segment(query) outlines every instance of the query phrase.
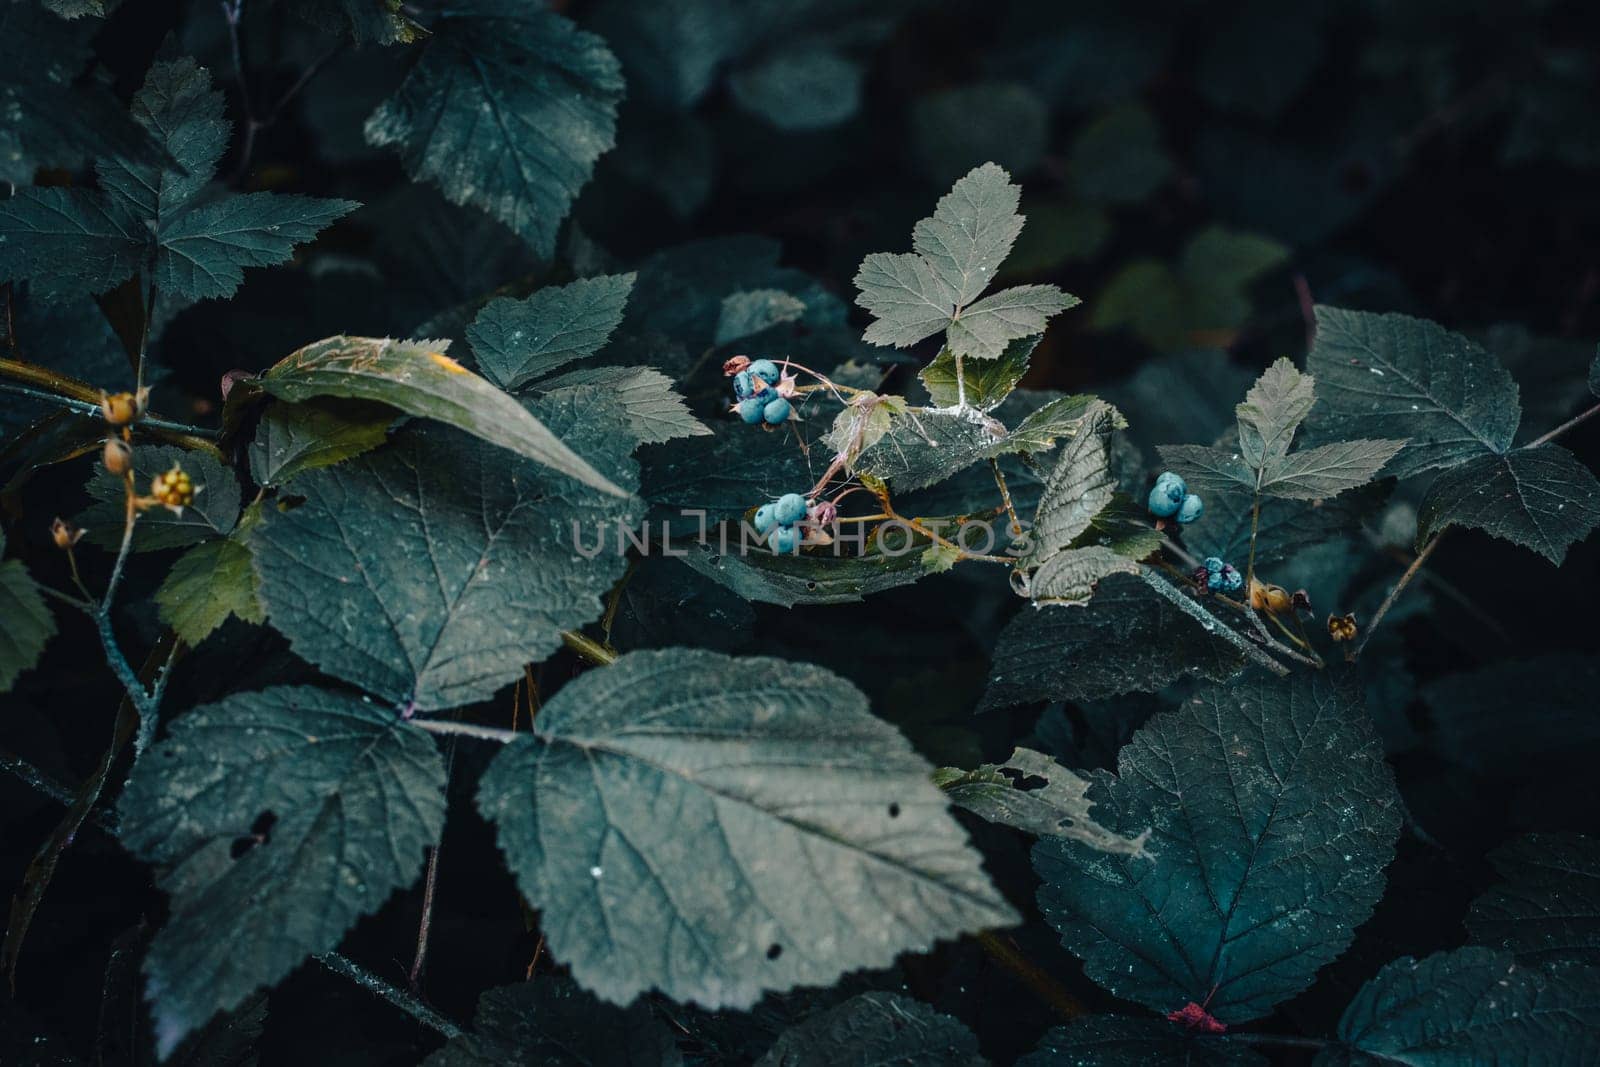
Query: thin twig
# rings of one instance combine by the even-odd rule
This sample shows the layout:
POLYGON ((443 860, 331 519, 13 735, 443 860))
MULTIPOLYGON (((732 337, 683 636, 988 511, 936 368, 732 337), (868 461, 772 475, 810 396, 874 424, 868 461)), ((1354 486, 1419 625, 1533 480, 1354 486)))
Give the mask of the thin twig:
POLYGON ((991 932, 983 932, 976 935, 975 939, 984 952, 1014 974, 1044 1002, 1064 1018, 1073 1019, 1087 1014, 1089 1010, 1055 979, 1032 962, 1006 940, 991 932))
POLYGON ((1522 447, 1524 449, 1531 449, 1545 444, 1579 425, 1600 412, 1600 404, 1596 404, 1522 447))
MULTIPOLYGON (((86 415, 97 416, 101 413, 98 401, 87 401, 70 398, 20 385, 0 381, 0 392, 26 397, 86 415)), ((167 431, 171 433, 207 439, 216 438, 218 431, 152 416, 144 416, 139 421, 136 428, 167 431)))
POLYGON ((1010 519, 1010 532, 1014 538, 1021 535, 1022 530, 1006 480, 1001 469, 997 458, 991 458, 989 462, 996 482, 1002 497, 1003 506, 1010 519))
POLYGON ((609 665, 617 660, 619 654, 581 633, 574 631, 563 631, 562 636, 563 644, 582 658, 597 666, 609 665))
POLYGON ((1443 531, 1425 545, 1381 603, 1359 641, 1347 656, 1348 661, 1354 662, 1358 659, 1382 620, 1391 608, 1399 595, 1424 565, 1444 536, 1443 531))
MULTIPOLYGON (((442 830, 440 840, 430 849, 424 881, 424 894, 413 963, 408 976, 411 990, 420 993, 420 983, 427 957, 443 839, 442 830)), ((456 738, 452 736, 449 740, 446 751, 446 786, 453 770, 456 747, 456 738)))
POLYGON ((508 744, 513 742, 526 735, 515 731, 450 720, 424 719, 413 719, 412 724, 428 732, 443 735, 459 735, 508 744))
POLYGON ((315 959, 329 970, 352 981, 410 1015, 415 1019, 449 1039, 459 1037, 463 1032, 461 1028, 417 997, 389 983, 350 959, 336 952, 316 954, 315 959))

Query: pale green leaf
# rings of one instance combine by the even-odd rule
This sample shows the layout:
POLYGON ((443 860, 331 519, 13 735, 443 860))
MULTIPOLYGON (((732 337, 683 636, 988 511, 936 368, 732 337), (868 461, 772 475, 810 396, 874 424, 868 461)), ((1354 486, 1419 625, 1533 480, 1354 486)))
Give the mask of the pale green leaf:
POLYGON ((1569 451, 1557 445, 1547 444, 1534 448, 1519 449, 1503 455, 1485 454, 1440 473, 1426 492, 1417 513, 1417 546, 1421 546, 1452 525, 1477 529, 1535 551, 1559 567, 1570 547, 1586 538, 1600 522, 1600 484, 1592 472, 1569 451))
POLYGON ((1600 1008, 1600 968, 1569 964, 1543 968, 1520 965, 1508 954, 1471 946, 1418 959, 1405 957, 1388 964, 1356 994, 1340 1021, 1336 1037, 1364 1062, 1401 1063, 1420 1067, 1511 1062, 1528 1067, 1552 1067, 1593 1062, 1600 1057, 1600 1030, 1592 1022, 1600 1008))
POLYGON ((477 0, 441 14, 430 26, 431 35, 422 54, 396 93, 381 105, 366 122, 365 137, 371 145, 394 147, 412 177, 437 182, 452 202, 482 207, 523 237, 543 257, 553 253, 557 231, 601 154, 613 146, 617 107, 624 90, 619 64, 600 37, 580 30, 566 17, 520 0, 477 0))
MULTIPOLYGON (((1099 403, 1096 397, 1084 394, 1075 394, 1053 398, 1027 414, 991 452, 995 455, 1010 453, 1039 453, 1053 448, 1057 439, 1075 435, 1082 425, 1085 414, 1099 403)), ((1112 425, 1117 428, 1126 428, 1127 424, 1119 412, 1112 408, 1109 413, 1112 425)))
POLYGON ((953 294, 957 306, 969 305, 988 288, 1023 227, 1024 219, 1018 212, 1020 190, 1004 169, 990 162, 969 171, 938 203, 934 215, 919 222, 913 232, 913 248, 933 269, 953 294))
POLYGON ((1058 838, 1041 839, 1033 853, 1041 880, 1039 907, 1093 980, 1115 995, 1163 1012, 1195 1001, 1226 1025, 1257 1018, 1310 985, 1319 969, 1346 949, 1380 897, 1401 824, 1399 797, 1353 680, 1308 671, 1287 679, 1250 678, 1228 688, 1213 687, 1152 718, 1119 753, 1117 775, 1097 771, 1089 793, 1098 821, 1114 834, 1152 828, 1149 860, 1111 854, 1058 838))
POLYGON ((1000 291, 963 308, 947 330, 947 345, 955 355, 985 360, 1000 358, 1012 341, 1042 333, 1052 316, 1079 303, 1078 299, 1052 285, 1023 285, 1000 291))
MULTIPOLYGON (((561 646, 561 632, 593 621, 603 610, 602 597, 625 567, 617 523, 633 527, 643 515, 637 501, 608 499, 449 429, 419 423, 398 432, 384 448, 295 479, 294 494, 305 502, 286 510, 268 507, 249 541, 260 579, 260 597, 273 626, 285 634, 299 656, 395 704, 436 712, 486 698, 561 646)), ((540 410, 613 477, 629 485, 636 479, 630 441, 591 396, 541 400, 540 410)))
POLYGON ((674 391, 671 379, 655 368, 640 366, 602 366, 581 368, 537 382, 535 389, 552 396, 569 390, 596 387, 603 389, 626 413, 629 432, 637 444, 661 443, 678 438, 711 435, 712 430, 693 416, 682 396, 674 391))
POLYGON ((715 334, 715 343, 720 346, 756 334, 773 326, 799 319, 805 312, 806 304, 791 294, 779 289, 744 290, 730 294, 723 299, 715 334))
POLYGON ((985 1067, 987 1062, 978 1052, 978 1039, 959 1021, 905 995, 875 991, 857 995, 837 1006, 814 1014, 782 1034, 755 1067, 838 1067, 842 1064, 869 1065, 876 1067, 985 1067))
POLYGON ((249 549, 234 538, 221 538, 201 543, 191 549, 175 563, 155 595, 162 621, 188 646, 196 646, 232 616, 249 623, 261 623, 266 619, 257 596, 257 581, 249 549))
POLYGON ((393 409, 379 404, 318 399, 296 404, 279 402, 269 406, 259 421, 249 452, 250 475, 262 486, 281 486, 303 472, 332 465, 382 445, 395 416, 393 409))
POLYGON ((544 287, 522 301, 504 296, 488 303, 466 329, 466 338, 485 377, 504 388, 514 390, 573 361, 587 358, 603 347, 621 321, 636 277, 635 273, 584 278, 563 286, 544 287))
POLYGON ((35 665, 56 630, 55 620, 36 584, 20 560, 0 562, 0 615, 6 622, 0 628, 0 692, 9 691, 20 674, 35 665))
POLYGON ((873 315, 874 320, 863 336, 868 343, 905 348, 947 328, 956 309, 956 291, 925 258, 914 254, 872 253, 865 258, 853 282, 859 291, 857 303, 873 315))
POLYGON ((1018 747, 1004 764, 985 764, 971 771, 945 767, 935 772, 934 780, 953 802, 991 822, 1013 827, 1039 837, 1053 836, 1080 841, 1094 849, 1143 857, 1149 831, 1128 838, 1108 831, 1092 819, 1088 797, 1090 782, 1036 750, 1018 747))
MULTIPOLYGON (((785 607, 854 603, 882 591, 908 585, 940 569, 947 557, 926 558, 923 549, 909 545, 904 551, 855 554, 859 549, 843 541, 836 541, 839 550, 826 549, 796 554, 775 554, 749 538, 741 549, 740 535, 736 529, 728 534, 725 551, 721 541, 687 546, 682 559, 692 569, 748 601, 785 607)), ((973 543, 974 550, 984 547, 981 542, 973 543)))
POLYGON ((1328 413, 1318 421, 1324 440, 1364 436, 1408 439, 1405 446, 1389 465, 1389 473, 1403 478, 1431 468, 1452 466, 1484 453, 1504 454, 1511 446, 1520 420, 1519 390, 1507 371, 1480 346, 1433 323, 1399 314, 1380 314, 1318 306, 1316 336, 1307 363, 1317 380, 1319 404, 1328 413))
POLYGON ((1301 373, 1288 358, 1280 358, 1259 377, 1236 410, 1240 449, 1245 463, 1257 470, 1285 456, 1300 424, 1310 412, 1315 400, 1314 379, 1301 373))
MULTIPOLYGON (((962 366, 965 403, 981 412, 990 412, 1012 391, 1028 370, 1029 358, 1040 339, 1039 334, 1017 339, 1008 344, 1000 356, 992 360, 965 361, 962 366)), ((920 372, 919 376, 935 407, 954 407, 964 394, 956 379, 956 358, 949 349, 945 349, 920 372)))
POLYGON ((165 738, 137 761, 119 805, 122 842, 137 856, 158 866, 163 887, 171 894, 170 915, 145 957, 146 995, 152 1004, 158 1053, 163 1056, 216 1012, 230 1010, 259 988, 277 983, 310 954, 331 951, 358 918, 376 911, 395 890, 411 885, 421 872, 425 849, 437 842, 445 820, 444 766, 434 740, 391 710, 357 698, 311 687, 284 687, 238 694, 175 718, 165 738))
POLYGON ((1035 565, 1041 564, 1076 541, 1088 528, 1093 519, 1112 501, 1114 484, 1109 465, 1109 442, 1112 426, 1112 408, 1102 402, 1095 402, 1083 416, 1079 430, 1062 449, 1044 485, 1029 534, 1028 558, 1035 565))
POLYGON ((1403 440, 1375 440, 1359 439, 1302 449, 1286 456, 1269 458, 1262 473, 1260 489, 1264 495, 1294 499, 1311 500, 1328 498, 1370 483, 1407 443, 1403 440))
POLYGON ((513 398, 443 354, 447 343, 338 336, 303 347, 270 368, 258 379, 261 389, 292 404, 323 396, 339 396, 384 403, 416 416, 440 420, 570 476, 583 483, 618 496, 627 493, 601 474, 513 398))
POLYGON ((650 989, 712 1009, 749 1007, 767 991, 833 983, 845 970, 886 966, 901 952, 925 949, 937 940, 1016 921, 1015 913, 992 888, 924 762, 895 730, 872 715, 858 689, 821 668, 773 659, 736 659, 702 650, 635 652, 567 683, 540 711, 534 734, 506 746, 482 777, 478 809, 493 824, 522 892, 541 912, 541 926, 552 954, 600 998, 624 1004, 650 989))
POLYGON ((1158 450, 1164 465, 1183 476, 1191 492, 1203 494, 1211 492, 1225 493, 1237 491, 1241 488, 1252 493, 1256 486, 1256 475, 1245 463, 1237 451, 1198 445, 1162 445, 1158 450))
POLYGON ((1045 605, 1081 606, 1088 603, 1101 580, 1115 574, 1139 574, 1139 564, 1112 546, 1089 545, 1059 551, 1048 558, 1020 582, 1020 591, 1031 599, 1036 606, 1045 605))

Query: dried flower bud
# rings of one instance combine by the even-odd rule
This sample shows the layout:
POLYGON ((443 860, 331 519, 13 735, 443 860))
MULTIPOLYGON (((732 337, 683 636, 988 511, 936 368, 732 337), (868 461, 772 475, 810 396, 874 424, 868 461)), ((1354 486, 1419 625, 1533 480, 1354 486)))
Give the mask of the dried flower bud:
POLYGON ((159 503, 175 511, 179 511, 193 503, 195 492, 191 477, 179 465, 175 464, 172 468, 152 478, 150 495, 159 503))
POLYGON ((59 549, 66 550, 72 548, 84 535, 85 531, 58 517, 53 520, 51 527, 51 532, 54 543, 59 549))
POLYGON ((809 515, 809 522, 820 528, 832 527, 837 517, 838 509, 837 504, 832 501, 825 500, 819 502, 811 507, 809 515))
POLYGON ((102 461, 107 471, 116 476, 122 476, 131 471, 133 458, 132 447, 120 437, 114 435, 106 439, 102 455, 102 461))
POLYGON ((751 361, 746 355, 736 355, 726 360, 723 365, 723 372, 725 376, 731 377, 749 368, 751 361))
POLYGON ((1348 613, 1342 616, 1330 615, 1327 620, 1327 629, 1333 640, 1340 642, 1353 640, 1357 636, 1358 629, 1354 614, 1348 613))
POLYGON ((1250 604, 1257 610, 1274 616, 1288 613, 1292 610, 1293 604, 1290 594, 1280 586, 1266 584, 1252 579, 1250 586, 1250 604))
POLYGON ((137 394, 125 392, 111 394, 101 393, 100 409, 103 417, 108 424, 119 427, 128 425, 136 421, 144 415, 148 407, 149 387, 139 389, 137 394))
POLYGON ((1292 606, 1298 612, 1312 613, 1313 609, 1310 601, 1308 592, 1303 589, 1298 589, 1292 595, 1292 606))

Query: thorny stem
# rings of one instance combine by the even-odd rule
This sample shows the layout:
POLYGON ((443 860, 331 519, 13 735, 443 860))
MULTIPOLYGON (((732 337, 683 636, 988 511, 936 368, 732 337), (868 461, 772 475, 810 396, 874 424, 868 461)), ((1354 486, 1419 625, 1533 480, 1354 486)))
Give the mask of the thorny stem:
POLYGON ((337 952, 316 954, 315 959, 332 972, 346 978, 405 1012, 424 1025, 451 1039, 458 1037, 463 1033, 462 1029, 417 997, 391 984, 365 968, 337 952))
POLYGON ((1382 620, 1389 611, 1402 591, 1417 574, 1443 538, 1442 531, 1425 545, 1381 603, 1358 643, 1346 657, 1351 663, 1358 659, 1382 620))
POLYGON ((1073 1019, 1087 1014, 1088 1009, 1057 981, 1027 958, 1006 940, 991 932, 983 932, 975 935, 975 939, 984 952, 1014 974, 1048 1005, 1064 1018, 1073 1019))

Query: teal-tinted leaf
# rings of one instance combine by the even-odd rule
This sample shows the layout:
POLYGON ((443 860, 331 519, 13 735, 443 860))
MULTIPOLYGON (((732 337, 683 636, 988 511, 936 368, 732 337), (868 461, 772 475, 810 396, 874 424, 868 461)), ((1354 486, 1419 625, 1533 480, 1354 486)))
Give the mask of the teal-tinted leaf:
POLYGON ((745 28, 741 10, 728 0, 665 0, 642 7, 630 0, 599 0, 588 23, 605 37, 625 64, 630 95, 670 110, 688 110, 709 90, 722 63, 737 54, 743 42, 745 28))
POLYGON ((1490 857, 1503 880, 1474 902, 1466 921, 1473 941, 1510 952, 1521 962, 1535 965, 1569 961, 1600 966, 1600 841, 1577 834, 1541 833, 1524 836, 1495 850, 1490 857))
POLYGON ((1529 548, 1559 567, 1572 545, 1585 539, 1600 522, 1600 482, 1572 453, 1557 445, 1545 444, 1538 447, 1519 449, 1503 455, 1482 455, 1442 472, 1428 489, 1418 509, 1417 542, 1419 547, 1447 528, 1459 526, 1482 530, 1490 535, 1529 548))
POLYGON ((798 319, 805 313, 805 302, 782 290, 771 289, 737 291, 724 298, 715 333, 715 343, 720 346, 753 335, 776 325, 798 319))
POLYGON ((990 679, 980 708, 985 710, 1036 701, 1097 699, 1129 692, 1154 692, 1188 675, 1218 681, 1234 676, 1245 664, 1243 652, 1221 634, 1223 623, 1211 619, 1212 630, 1139 576, 1114 574, 1099 583, 1094 598, 1082 608, 1021 611, 1001 632, 993 657, 990 679))
POLYGON ((1259 469, 1285 457, 1299 425, 1310 412, 1315 400, 1314 379, 1301 373, 1288 358, 1279 358, 1257 379, 1236 411, 1240 449, 1244 462, 1253 468, 1259 469))
POLYGON ((513 398, 443 354, 447 343, 336 336, 301 348, 265 372, 258 381, 262 390, 294 404, 317 397, 338 396, 383 403, 420 417, 440 420, 616 496, 627 494, 599 472, 513 398))
POLYGON ((1118 107, 1086 126, 1074 139, 1068 160, 1073 185, 1080 196, 1093 201, 1122 204, 1144 200, 1169 179, 1173 171, 1173 164, 1165 149, 1159 124, 1147 109, 1135 102, 1118 107))
MULTIPOLYGON (((1364 520, 1375 516, 1390 491, 1390 483, 1374 483, 1361 489, 1351 490, 1329 500, 1266 499, 1262 501, 1256 538, 1256 564, 1258 568, 1286 561, 1301 550, 1341 536, 1357 532, 1364 520)), ((1241 489, 1206 493, 1204 515, 1184 531, 1185 542, 1196 555, 1218 557, 1228 561, 1241 561, 1248 557, 1252 520, 1252 502, 1250 492, 1241 489)))
POLYGON ((1175 353, 1145 362, 1125 382, 1102 389, 1102 394, 1126 414, 1130 422, 1129 436, 1146 448, 1160 444, 1216 440, 1236 414, 1236 400, 1253 383, 1249 372, 1230 361, 1227 353, 1212 349, 1175 353), (1183 403, 1174 403, 1172 398, 1182 396, 1183 403))
POLYGON ((62 301, 110 290, 138 270, 146 253, 146 238, 138 232, 139 223, 121 206, 90 190, 60 188, 24 188, 0 203, 0 279, 10 281, 30 280, 32 292, 42 299, 62 301))
MULTIPOLYGON (((296 479, 293 492, 305 502, 287 511, 268 508, 250 538, 268 617, 304 659, 389 701, 435 712, 486 698, 559 647, 561 631, 581 626, 601 615, 603 595, 625 567, 616 523, 636 524, 642 513, 636 501, 604 498, 528 462, 519 462, 463 434, 419 424, 398 432, 384 448, 296 479)), ((576 397, 540 401, 540 412, 613 477, 631 486, 636 478, 627 437, 604 415, 606 408, 576 397)))
POLYGON ((1018 339, 1007 345, 1003 353, 995 359, 964 363, 962 370, 962 387, 957 385, 955 355, 946 348, 920 372, 919 376, 934 405, 941 407, 956 406, 964 393, 966 403, 981 412, 991 412, 1015 387, 1028 370, 1029 358, 1041 337, 1036 335, 1018 339))
POLYGON ((410 44, 427 32, 406 15, 403 0, 295 0, 294 9, 299 16, 318 26, 331 31, 348 33, 358 46, 370 43, 381 45, 410 44))
POLYGON ((1324 440, 1364 436, 1409 439, 1389 465, 1389 473, 1402 478, 1435 467, 1451 466, 1483 453, 1504 453, 1510 448, 1520 420, 1517 386, 1502 366, 1480 346, 1433 323, 1399 314, 1375 314, 1318 306, 1316 336, 1308 358, 1308 370, 1317 378, 1319 405, 1327 414, 1318 420, 1324 440))
MULTIPOLYGON (((1038 453, 1050 450, 1059 437, 1075 435, 1083 424, 1084 416, 1099 403, 1095 397, 1083 393, 1052 398, 1025 416, 990 453, 994 455, 1013 453, 1038 453)), ((1114 408, 1109 411, 1112 426, 1121 429, 1128 424, 1114 408)))
POLYGON ((925 257, 913 254, 872 253, 864 259, 854 281, 859 293, 856 302, 875 317, 865 333, 863 338, 871 344, 908 347, 946 328, 956 308, 956 291, 925 257))
POLYGON ((1248 678, 1228 688, 1214 687, 1151 719, 1119 754, 1117 775, 1097 771, 1089 794, 1098 820, 1114 833, 1153 827, 1148 860, 1108 854, 1062 839, 1042 839, 1034 850, 1041 910, 1094 980, 1117 996, 1166 1012, 1196 1002, 1225 1024, 1252 1020, 1310 985, 1318 969, 1345 950, 1379 898, 1401 821, 1398 795, 1352 679, 1311 672, 1284 679, 1248 678))
POLYGON ((1101 580, 1116 574, 1137 575, 1140 567, 1133 558, 1114 547, 1105 545, 1088 545, 1063 550, 1049 557, 1025 578, 1018 591, 1030 598, 1036 606, 1051 605, 1078 607, 1088 603, 1101 580))
POLYGON ((624 90, 619 65, 601 38, 577 29, 568 18, 518 0, 475 0, 438 17, 422 55, 396 93, 368 118, 364 134, 371 145, 394 147, 412 177, 436 182, 454 203, 475 205, 501 219, 546 258, 553 252, 557 230, 600 155, 613 145, 617 107, 624 90))
POLYGON ((876 552, 858 556, 850 545, 840 542, 838 556, 825 549, 801 554, 775 554, 752 539, 741 553, 737 529, 728 533, 728 551, 723 551, 721 542, 688 546, 683 561, 695 571, 729 589, 745 600, 788 608, 800 605, 856 603, 875 593, 911 584, 938 569, 937 561, 924 559, 921 547, 910 547, 898 553, 876 552))
POLYGON ((1263 495, 1302 500, 1326 499, 1370 483, 1405 446, 1405 440, 1359 439, 1302 449, 1283 457, 1268 460, 1259 486, 1263 495))
POLYGON ((281 486, 303 472, 329 466, 382 445, 395 416, 393 409, 379 404, 331 400, 313 400, 303 403, 273 403, 259 421, 249 452, 250 475, 262 486, 281 486))
POLYGON ((601 388, 626 412, 628 430, 637 444, 661 443, 681 437, 710 436, 713 431, 693 416, 683 398, 673 390, 673 383, 666 375, 650 367, 604 366, 577 369, 539 382, 536 389, 551 395, 574 389, 601 388))
POLYGON ((935 484, 1000 451, 998 447, 1005 439, 1004 426, 989 418, 974 419, 961 412, 914 409, 893 419, 886 434, 858 457, 854 468, 888 482, 896 491, 907 492, 935 484))
POLYGON ((925 948, 936 940, 1015 921, 1015 915, 989 884, 922 759, 894 729, 871 715, 856 687, 820 668, 772 659, 736 659, 700 650, 637 652, 567 683, 540 711, 535 735, 507 745, 483 775, 478 809, 498 826, 499 842, 526 898, 540 909, 548 946, 584 987, 622 1004, 651 989, 710 1008, 750 1006, 766 991, 833 982, 845 970, 886 965, 900 952, 925 948))
POLYGON ((1356 1054, 1352 1059, 1359 1064, 1397 1062, 1422 1066, 1510 1061, 1530 1067, 1549 1067, 1590 1062, 1600 1055, 1600 1030, 1592 1024, 1596 1011, 1600 1011, 1600 968, 1571 965, 1542 968, 1519 965, 1511 956, 1482 948, 1464 948, 1420 959, 1407 957, 1391 962, 1360 990, 1339 1021, 1338 1038, 1356 1054))
POLYGON ((257 582, 249 549, 234 538, 222 538, 198 544, 176 562, 155 595, 161 618, 188 646, 195 647, 231 615, 249 623, 261 623, 266 619, 257 596, 257 582))
POLYGON ((0 562, 0 617, 5 618, 5 625, 0 628, 0 692, 9 691, 19 675, 33 666, 38 660, 49 640, 56 632, 55 620, 34 581, 20 560, 0 562))
POLYGON ((897 1067, 982 1067, 988 1062, 979 1054, 977 1038, 958 1020, 904 995, 875 991, 857 995, 835 1007, 813 1015, 783 1033, 758 1063, 756 1067, 836 1067, 841 1064, 867 1064, 897 1067))
POLYGON ((466 338, 485 377, 506 389, 516 389, 573 361, 586 358, 602 348, 620 322, 636 277, 635 273, 581 279, 564 286, 544 287, 523 300, 502 297, 488 303, 467 328, 466 338))
POLYGON ((313 239, 317 233, 359 206, 356 202, 267 193, 236 194, 186 211, 160 229, 153 278, 158 290, 190 300, 232 296, 243 280, 243 268, 286 263, 296 245, 313 239))
POLYGON ((946 287, 954 293, 954 304, 964 306, 973 302, 988 288, 1024 226, 1024 219, 1018 212, 1020 189, 1002 168, 991 162, 969 171, 937 204, 934 215, 919 222, 913 231, 913 248, 934 270, 946 287))
POLYGON ((1243 490, 1253 493, 1256 485, 1255 475, 1236 450, 1194 445, 1162 445, 1158 450, 1164 465, 1183 476, 1191 492, 1200 493, 1228 493, 1243 490))
POLYGON ((776 50, 758 62, 734 72, 728 83, 734 101, 743 109, 762 118, 782 131, 816 130, 834 126, 853 117, 859 109, 865 72, 861 64, 828 47, 803 46, 776 50))
POLYGON ((1078 299, 1052 285, 1023 285, 997 292, 961 309, 948 329, 947 344, 953 354, 983 360, 998 359, 1012 341, 1043 333, 1050 317, 1079 303, 1078 299))
MULTIPOLYGON (((233 531, 241 512, 241 490, 236 475, 208 452, 183 450, 177 447, 140 444, 134 449, 134 473, 136 493, 148 494, 153 478, 178 465, 189 474, 194 487, 194 502, 179 512, 159 506, 140 511, 135 524, 132 546, 134 551, 151 551, 185 546, 233 531)), ((88 541, 115 551, 123 536, 126 498, 123 480, 98 465, 85 488, 94 502, 78 518, 88 541)))
POLYGON ((712 425, 712 437, 677 440, 647 452, 642 493, 656 514, 674 521, 672 525, 700 533, 716 523, 733 518, 789 492, 806 493, 822 471, 813 471, 791 437, 783 433, 765 433, 740 423, 719 422, 712 425))
POLYGON ((491 989, 480 995, 472 1032, 452 1038, 447 1045, 423 1061, 424 1067, 675 1067, 683 1061, 671 1032, 656 1020, 647 1001, 641 1000, 623 1010, 597 1000, 567 979, 544 976, 537 979, 491 989))
POLYGON ((215 1013, 234 1008, 259 987, 274 985, 310 954, 332 950, 357 918, 377 910, 394 890, 410 885, 421 872, 424 850, 437 842, 445 818, 444 767, 433 739, 389 710, 352 697, 314 688, 283 687, 243 694, 190 711, 170 724, 168 736, 137 762, 119 805, 123 842, 136 855, 162 868, 161 882, 171 895, 171 916, 151 945, 144 966, 161 1055, 215 1013))
POLYGON ((1003 765, 985 764, 971 771, 945 767, 935 772, 934 780, 956 804, 992 822, 1017 828, 1038 837, 1053 836, 1080 841, 1094 849, 1143 856, 1149 831, 1132 838, 1111 833, 1094 821, 1087 795, 1091 783, 1041 753, 1018 747, 1003 765))
POLYGON ((1029 534, 1028 558, 1034 566, 1043 563, 1075 542, 1089 527, 1094 518, 1111 502, 1114 489, 1109 463, 1109 444, 1114 410, 1102 402, 1096 402, 1083 414, 1081 428, 1062 449, 1044 485, 1029 534))
POLYGON ((1034 1050, 1017 1062, 1017 1067, 1145 1067, 1152 1064, 1181 1064, 1185 1067, 1264 1067, 1269 1061, 1247 1046, 1194 1034, 1176 1024, 1159 1019, 1090 1014, 1046 1033, 1034 1050))

